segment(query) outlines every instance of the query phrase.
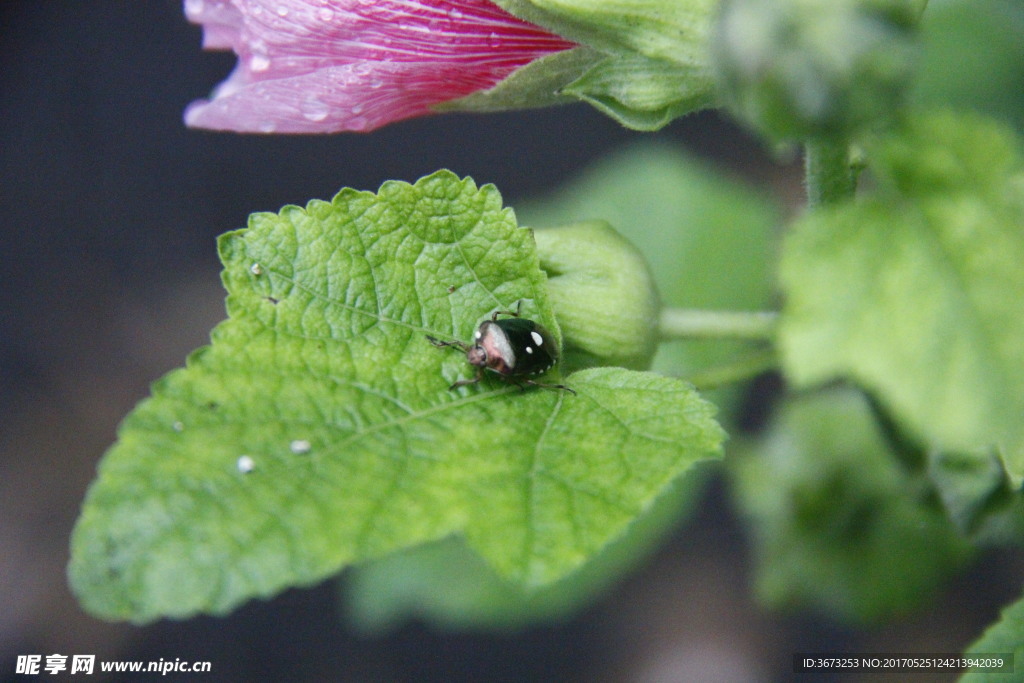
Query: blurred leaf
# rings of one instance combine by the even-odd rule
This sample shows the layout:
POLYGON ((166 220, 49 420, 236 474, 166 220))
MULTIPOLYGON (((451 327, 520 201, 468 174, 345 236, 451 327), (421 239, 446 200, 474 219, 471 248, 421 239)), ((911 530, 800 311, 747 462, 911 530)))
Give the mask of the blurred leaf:
POLYGON ((1020 296, 1024 289, 1024 186, 1020 182, 1019 142, 1007 129, 980 117, 920 113, 904 128, 881 140, 870 157, 879 192, 870 197, 846 205, 814 211, 794 226, 784 245, 781 275, 787 297, 778 337, 788 377, 801 387, 844 376, 851 377, 877 395, 902 425, 936 451, 966 451, 995 444, 1001 446, 1008 472, 1016 487, 1024 477, 1024 311, 1020 296))
POLYGON ((1024 598, 1005 608, 997 622, 988 628, 982 636, 965 650, 965 657, 974 654, 1012 654, 1013 661, 1007 672, 967 672, 959 679, 960 683, 976 683, 995 682, 1002 683, 1021 679, 1021 668, 1024 661, 1024 598))
POLYGON ((519 229, 496 189, 441 171, 412 184, 390 181, 376 194, 345 189, 331 201, 286 207, 278 214, 253 214, 248 227, 220 239, 229 319, 213 330, 213 344, 192 354, 186 367, 163 378, 120 427, 119 440, 104 457, 72 538, 71 585, 87 610, 99 616, 140 621, 205 612, 223 613, 245 600, 317 581, 344 566, 459 532, 501 577, 524 586, 544 586, 579 568, 650 506, 657 496, 696 462, 719 454, 723 433, 711 416, 715 410, 680 381, 617 368, 586 369, 565 379, 578 393, 520 389, 492 380, 451 392, 447 385, 471 372, 464 355, 434 348, 424 337, 469 339, 482 317, 523 300, 523 313, 557 333, 530 231, 519 229))
POLYGON ((960 532, 978 544, 992 544, 1021 543, 1024 539, 1024 495, 1011 486, 999 457, 992 449, 986 448, 968 452, 948 453, 933 453, 929 455, 928 471, 950 519, 960 532))
MULTIPOLYGON (((595 165, 565 187, 538 201, 521 203, 515 208, 521 224, 541 228, 593 218, 606 220, 645 255, 657 283, 664 306, 735 310, 763 310, 772 300, 771 272, 774 256, 774 229, 780 221, 780 209, 772 199, 729 179, 674 147, 649 143, 630 146, 595 165)), ((743 341, 675 341, 662 344, 654 360, 654 371, 686 377, 737 359, 754 347, 743 341)), ((721 407, 725 421, 738 392, 732 388, 713 392, 707 396, 721 407)))
POLYGON ((872 621, 908 611, 934 592, 941 580, 965 557, 966 547, 942 514, 926 501, 927 488, 904 473, 881 435, 865 399, 853 390, 836 389, 787 401, 766 434, 737 457, 729 459, 738 507, 750 523, 757 562, 756 589, 759 597, 772 607, 811 607, 838 618, 872 621))
POLYGON ((853 133, 889 120, 902 104, 913 75, 915 49, 914 30, 923 0, 724 0, 721 5, 712 40, 717 88, 730 109, 771 140, 844 139, 853 133))
POLYGON ((1024 5, 1019 0, 932 0, 921 24, 923 46, 918 77, 913 94, 915 100, 923 109, 946 105, 972 109, 1002 118, 1014 124, 1019 132, 1024 129, 1024 5))

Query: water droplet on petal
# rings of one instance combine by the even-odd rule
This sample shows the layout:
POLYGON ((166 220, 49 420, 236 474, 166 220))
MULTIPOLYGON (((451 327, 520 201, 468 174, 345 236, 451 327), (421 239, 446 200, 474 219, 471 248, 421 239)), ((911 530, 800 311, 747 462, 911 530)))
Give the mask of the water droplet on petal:
POLYGON ((238 471, 244 474, 252 472, 255 467, 255 463, 252 457, 247 455, 241 455, 238 459, 236 464, 238 471))
POLYGON ((276 13, 281 17, 286 17, 289 13, 288 7, 284 5, 281 5, 276 8, 276 13))
POLYGON ((259 132, 264 133, 272 133, 276 131, 277 125, 275 121, 271 120, 266 120, 261 122, 258 126, 259 132))
POLYGON ((324 22, 330 22, 335 17, 335 12, 331 9, 327 7, 319 9, 317 15, 320 20, 324 22))
POLYGON ((186 16, 193 18, 199 17, 205 11, 205 4, 204 0, 185 0, 185 8, 186 16))
POLYGON ((254 52, 249 59, 249 66, 251 71, 256 72, 263 72, 270 68, 271 62, 270 58, 265 53, 259 52, 254 52))
POLYGON ((317 122, 322 121, 327 118, 330 111, 330 107, 316 96, 309 96, 300 103, 300 110, 304 118, 310 121, 317 122))
POLYGON ((308 440, 300 439, 291 441, 290 446, 290 450, 296 454, 307 454, 311 449, 311 445, 308 440))

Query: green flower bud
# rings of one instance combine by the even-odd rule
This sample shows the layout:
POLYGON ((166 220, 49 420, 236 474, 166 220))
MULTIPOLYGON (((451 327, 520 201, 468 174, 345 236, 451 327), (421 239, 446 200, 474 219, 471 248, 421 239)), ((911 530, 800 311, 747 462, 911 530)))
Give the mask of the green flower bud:
POLYGON ((722 4, 713 45, 717 82, 721 95, 740 116, 773 139, 841 138, 874 121, 890 116, 898 107, 908 89, 915 50, 912 32, 923 5, 923 0, 727 0, 722 4))
POLYGON ((589 221, 566 226, 534 231, 541 265, 548 275, 548 290, 565 342, 564 363, 570 368, 600 365, 615 365, 635 369, 649 368, 658 342, 659 299, 653 278, 641 253, 604 221, 589 221))

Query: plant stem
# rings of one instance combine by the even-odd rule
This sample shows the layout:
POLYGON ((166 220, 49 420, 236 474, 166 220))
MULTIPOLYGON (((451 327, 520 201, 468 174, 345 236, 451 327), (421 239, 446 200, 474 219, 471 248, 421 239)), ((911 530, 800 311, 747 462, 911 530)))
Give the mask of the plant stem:
POLYGON ((773 340, 775 333, 778 314, 773 312, 745 312, 666 308, 662 310, 659 327, 659 333, 662 340, 681 339, 728 339, 773 340))
POLYGON ((856 185, 855 177, 851 167, 849 155, 849 146, 846 141, 831 142, 818 140, 806 142, 805 151, 805 177, 808 206, 813 207, 833 204, 854 196, 856 185))

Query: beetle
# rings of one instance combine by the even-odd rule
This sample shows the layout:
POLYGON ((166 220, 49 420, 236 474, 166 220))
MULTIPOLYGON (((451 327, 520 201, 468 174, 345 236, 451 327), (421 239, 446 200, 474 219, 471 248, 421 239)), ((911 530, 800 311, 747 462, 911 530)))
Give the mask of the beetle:
POLYGON ((555 365, 559 358, 559 351, 550 332, 534 321, 520 317, 521 300, 516 311, 496 311, 476 328, 472 345, 457 340, 446 341, 427 335, 428 342, 439 348, 452 347, 465 352, 468 362, 477 368, 475 378, 459 380, 449 386, 450 390, 481 381, 485 369, 494 372, 502 380, 516 384, 525 390, 524 384, 540 387, 565 390, 575 395, 575 391, 565 385, 539 383, 529 377, 542 374, 555 365), (510 316, 499 320, 499 315, 510 316))

